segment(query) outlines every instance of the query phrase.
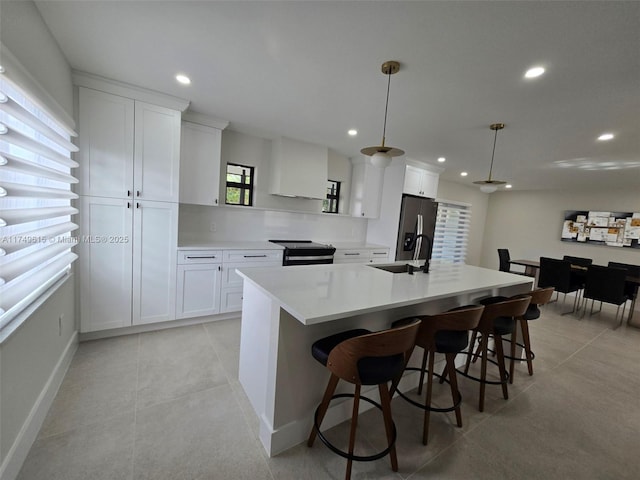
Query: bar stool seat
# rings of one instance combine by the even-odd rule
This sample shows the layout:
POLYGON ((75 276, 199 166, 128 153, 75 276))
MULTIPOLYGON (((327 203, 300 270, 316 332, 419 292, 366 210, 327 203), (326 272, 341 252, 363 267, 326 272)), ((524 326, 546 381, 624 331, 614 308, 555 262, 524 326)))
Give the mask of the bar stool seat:
POLYGON ((330 371, 331 375, 321 403, 315 411, 314 422, 307 444, 311 448, 317 436, 333 452, 347 459, 345 479, 350 480, 353 461, 373 461, 389 454, 393 471, 398 471, 397 457, 395 447, 396 429, 392 419, 388 382, 396 382, 401 375, 412 353, 420 324, 418 319, 402 327, 372 333, 363 329, 350 330, 323 338, 315 342, 312 347, 312 356, 330 371), (354 454, 355 438, 360 400, 366 401, 382 411, 384 420, 388 447, 374 455, 362 456, 354 454), (346 397, 353 398, 350 434, 348 451, 340 450, 322 434, 320 427, 332 400, 346 397), (380 404, 360 394, 362 385, 377 385, 380 396, 380 404), (340 379, 355 385, 354 394, 334 394, 340 379))
MULTIPOLYGON (((418 386, 418 396, 422 393, 425 374, 427 375, 427 390, 424 404, 415 401, 398 390, 399 396, 411 404, 424 410, 423 427, 423 444, 427 446, 429 429, 430 412, 448 412, 455 411, 458 428, 462 426, 462 419, 460 407, 462 397, 458 389, 455 366, 455 358, 457 354, 465 350, 468 345, 468 332, 478 326, 484 306, 465 306, 456 308, 451 311, 435 315, 419 316, 421 323, 416 341, 416 345, 424 349, 421 368, 413 367, 406 367, 405 370, 420 371, 420 378, 418 386), (448 407, 436 408, 431 405, 434 376, 439 377, 442 383, 446 374, 448 373, 453 405, 448 407), (434 372, 434 363, 435 353, 445 354, 446 363, 445 372, 441 375, 434 372)), ((397 320, 392 326, 399 326, 412 319, 397 320)), ((397 384, 393 384, 391 391, 392 396, 397 390, 397 384)))

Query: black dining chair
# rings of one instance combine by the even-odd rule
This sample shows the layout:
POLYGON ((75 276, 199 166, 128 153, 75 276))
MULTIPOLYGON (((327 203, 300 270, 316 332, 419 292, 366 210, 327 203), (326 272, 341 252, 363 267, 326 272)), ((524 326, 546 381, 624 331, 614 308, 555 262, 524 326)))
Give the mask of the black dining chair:
POLYGON ((499 271, 523 275, 526 275, 526 273, 521 271, 515 271, 511 270, 511 263, 510 254, 508 249, 497 249, 499 258, 499 271))
POLYGON ((564 257, 563 255, 563 260, 568 261, 573 265, 584 267, 586 267, 590 266, 593 262, 593 260, 589 258, 571 256, 565 255, 564 257))
POLYGON ((540 257, 540 269, 538 281, 538 287, 541 288, 553 287, 558 293, 564 293, 563 304, 566 300, 566 294, 575 292, 575 298, 572 310, 560 314, 563 315, 574 313, 578 305, 579 293, 585 283, 582 279, 572 275, 572 265, 570 261, 550 258, 546 257, 540 257))
MULTIPOLYGON (((610 267, 626 269, 627 275, 636 278, 640 278, 640 265, 626 264, 625 263, 613 262, 609 261, 607 265, 610 267)), ((630 312, 635 308, 635 302, 637 298, 640 285, 634 282, 626 281, 625 284, 625 293, 631 301, 630 312)))
POLYGON ((591 265, 587 270, 585 287, 583 296, 585 304, 582 319, 586 313, 586 303, 590 298, 592 301, 590 315, 593 315, 594 301, 600 301, 600 309, 594 313, 599 313, 602 309, 602 303, 608 303, 617 305, 615 320, 617 320, 620 306, 624 304, 620 321, 616 328, 622 325, 626 305, 626 301, 630 299, 625 292, 625 287, 627 270, 620 268, 591 265))

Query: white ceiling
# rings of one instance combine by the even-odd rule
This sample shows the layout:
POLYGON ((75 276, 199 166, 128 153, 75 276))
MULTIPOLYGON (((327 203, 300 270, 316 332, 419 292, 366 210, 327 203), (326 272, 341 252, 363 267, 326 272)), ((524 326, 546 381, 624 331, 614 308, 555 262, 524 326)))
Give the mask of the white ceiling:
POLYGON ((349 157, 358 155, 360 148, 381 143, 387 77, 379 71, 383 60, 399 60, 402 70, 391 78, 386 144, 404 149, 409 158, 436 164, 436 157, 447 157, 443 178, 468 184, 488 177, 493 137, 489 124, 503 121, 507 127, 498 134, 493 177, 513 183, 514 189, 640 188, 640 2, 632 1, 543 1, 405 2, 401 1, 193 2, 39 1, 36 5, 73 68, 189 99, 192 110, 230 121, 230 129, 267 137, 283 135, 325 145, 349 157), (543 65, 548 73, 535 80, 524 80, 523 73, 532 65, 543 65), (177 84, 173 76, 178 72, 189 75, 193 83, 187 87, 177 84), (595 140, 602 132, 614 132, 616 138, 608 143, 595 140), (357 138, 346 135, 350 127, 359 130, 357 138), (466 179, 459 176, 461 170, 470 172, 466 179))

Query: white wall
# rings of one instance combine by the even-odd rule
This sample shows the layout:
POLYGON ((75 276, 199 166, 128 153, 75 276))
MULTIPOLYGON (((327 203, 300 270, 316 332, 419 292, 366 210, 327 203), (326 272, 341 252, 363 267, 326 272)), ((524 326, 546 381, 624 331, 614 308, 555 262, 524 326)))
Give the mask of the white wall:
MULTIPOLYGON (((47 410, 60 378, 56 366, 75 345, 76 329, 74 306, 74 287, 72 279, 55 293, 10 336, 0 344, 0 477, 7 480, 14 478, 39 428, 40 415, 47 410), (62 327, 59 331, 58 320, 63 315, 62 327)), ((70 68, 32 1, 0 1, 0 41, 18 60, 35 80, 59 104, 58 108, 71 118, 73 114, 73 94, 70 68)))
POLYGON ((367 221, 363 219, 331 214, 304 213, 261 209, 249 207, 232 207, 228 206, 212 207, 181 204, 179 214, 179 244, 192 242, 238 240, 251 241, 263 241, 273 239, 304 239, 327 243, 348 242, 365 243, 367 221), (212 223, 215 223, 215 232, 210 232, 212 223))
POLYGON ((541 256, 560 258, 564 255, 592 258, 594 263, 606 265, 608 261, 614 261, 633 264, 640 264, 640 250, 635 249, 562 242, 560 239, 565 210, 588 210, 630 212, 640 212, 640 192, 636 189, 603 191, 595 189, 591 191, 549 191, 497 192, 490 195, 481 261, 481 265, 490 268, 498 268, 497 248, 508 248, 512 258, 537 259, 541 256))

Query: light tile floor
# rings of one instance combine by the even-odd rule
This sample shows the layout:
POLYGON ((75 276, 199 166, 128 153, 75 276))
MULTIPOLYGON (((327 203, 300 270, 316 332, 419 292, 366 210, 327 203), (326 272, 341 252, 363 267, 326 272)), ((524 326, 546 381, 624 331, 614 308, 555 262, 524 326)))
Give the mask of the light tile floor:
MULTIPOLYGON (((269 459, 257 439, 258 420, 237 381, 240 319, 81 343, 18 479, 23 480, 92 480, 115 479, 137 480, 248 479, 343 479, 345 460, 333 454, 318 440, 312 449, 302 445, 269 459)), ((398 431, 399 473, 392 472, 387 458, 370 463, 354 463, 353 479, 580 479, 636 479, 640 470, 639 442, 640 438, 640 330, 624 327, 613 331, 613 314, 607 309, 600 315, 580 320, 573 316, 559 316, 560 306, 547 305, 540 319, 529 323, 536 357, 533 377, 527 376, 526 365, 518 365, 509 400, 502 399, 499 387, 488 387, 485 413, 477 412, 478 384, 461 377, 459 381, 463 397, 463 428, 455 428, 453 414, 432 414, 429 446, 421 445, 421 412, 397 397, 391 405, 398 431)), ((382 421, 376 410, 360 415, 358 449, 364 453, 380 447, 385 438, 382 421)), ((338 444, 349 432, 345 422, 328 433, 338 444)), ((446 385, 436 388, 436 402, 449 400, 446 385)))

